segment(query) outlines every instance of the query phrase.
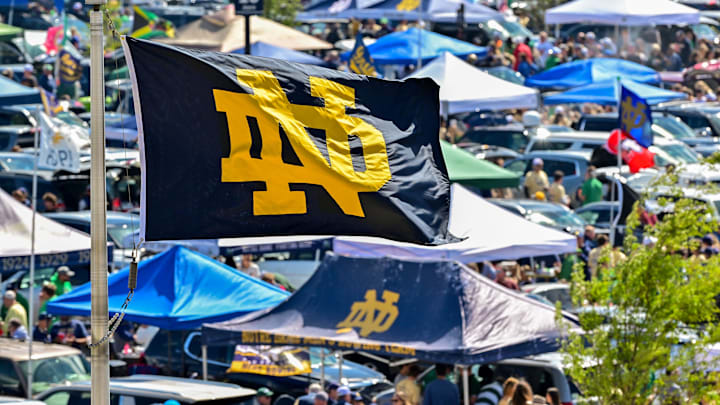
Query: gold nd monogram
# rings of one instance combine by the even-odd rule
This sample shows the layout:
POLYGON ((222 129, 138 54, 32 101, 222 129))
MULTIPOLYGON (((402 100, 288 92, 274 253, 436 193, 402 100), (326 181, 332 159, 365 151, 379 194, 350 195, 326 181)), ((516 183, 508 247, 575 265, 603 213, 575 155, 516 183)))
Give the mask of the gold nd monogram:
POLYGON ((412 11, 417 9, 420 5, 420 0, 403 0, 396 6, 396 10, 401 11, 412 11))
POLYGON ((359 328, 359 333, 361 337, 366 337, 372 333, 379 333, 387 331, 395 321, 399 313, 396 305, 400 294, 386 290, 383 291, 382 296, 383 301, 377 301, 377 295, 376 290, 368 290, 365 294, 365 301, 360 301, 353 303, 350 314, 342 322, 338 323, 336 327, 340 329, 347 328, 359 328))
POLYGON ((644 103, 638 101, 636 105, 630 96, 627 96, 622 102, 622 123, 626 131, 629 132, 635 129, 641 128, 645 125, 647 118, 645 111, 647 107, 644 103))
POLYGON ((310 77, 311 95, 324 100, 324 107, 291 104, 273 73, 269 71, 237 69, 238 82, 252 90, 253 95, 213 89, 216 110, 226 114, 229 128, 230 142, 230 155, 221 161, 222 182, 265 182, 266 191, 255 191, 253 195, 253 215, 307 214, 306 197, 304 191, 291 191, 289 185, 294 182, 321 185, 345 214, 360 217, 365 217, 358 192, 377 192, 391 177, 384 137, 378 129, 361 119, 347 115, 345 109, 355 105, 354 89, 326 79, 310 77), (356 171, 353 166, 349 142, 349 135, 357 136, 362 144, 365 171, 356 171), (280 130, 283 130, 302 166, 283 163, 280 130), (310 136, 307 128, 325 130, 328 157, 327 161, 310 136), (252 126, 262 134, 260 157, 251 157, 252 126))

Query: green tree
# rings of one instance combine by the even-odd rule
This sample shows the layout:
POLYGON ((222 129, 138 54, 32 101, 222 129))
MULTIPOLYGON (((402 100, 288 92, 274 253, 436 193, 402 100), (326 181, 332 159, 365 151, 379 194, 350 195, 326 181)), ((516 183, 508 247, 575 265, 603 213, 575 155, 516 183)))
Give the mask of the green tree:
POLYGON ((302 10, 302 6, 300 0, 264 0, 264 15, 265 17, 291 26, 296 24, 295 17, 297 13, 302 10))
MULTIPOLYGON (((715 393, 715 373, 707 372, 713 362, 706 353, 709 347, 720 339, 720 329, 717 324, 718 310, 715 299, 720 292, 720 259, 717 255, 706 259, 695 254, 701 237, 718 229, 717 223, 708 213, 707 206, 694 200, 682 198, 679 194, 673 203, 673 209, 659 224, 644 231, 655 243, 644 244, 632 234, 640 226, 637 211, 628 218, 628 232, 623 246, 628 258, 610 269, 608 265, 609 249, 600 258, 601 276, 588 282, 583 279, 582 265, 574 271, 572 293, 575 304, 589 309, 579 315, 583 334, 571 333, 562 350, 565 354, 567 370, 586 397, 596 397, 603 405, 646 404, 653 397, 657 403, 694 403, 715 393)), ((667 206, 671 201, 661 198, 659 204, 667 206)))

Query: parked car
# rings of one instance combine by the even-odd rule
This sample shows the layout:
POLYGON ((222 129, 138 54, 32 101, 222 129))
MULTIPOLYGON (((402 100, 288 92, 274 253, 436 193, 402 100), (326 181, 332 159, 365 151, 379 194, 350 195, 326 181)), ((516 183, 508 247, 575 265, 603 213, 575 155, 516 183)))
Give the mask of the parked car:
POLYGON ((652 112, 659 111, 671 114, 679 118, 695 131, 698 134, 716 137, 720 137, 720 104, 716 103, 685 103, 679 104, 662 105, 654 108, 652 112))
MULTIPOLYGON (((321 381, 321 350, 325 350, 324 363, 325 378, 329 381, 339 381, 339 362, 328 350, 316 348, 309 348, 313 372, 308 375, 278 377, 241 373, 228 373, 234 353, 235 347, 231 345, 225 346, 208 346, 207 352, 208 360, 208 374, 213 379, 227 381, 254 388, 265 386, 277 393, 287 393, 291 395, 302 395, 310 383, 321 381)), ((144 359, 150 366, 165 370, 170 370, 173 375, 187 376, 202 373, 201 333, 197 331, 186 332, 172 331, 169 336, 167 330, 162 330, 153 337, 144 353, 144 359), (168 354, 172 356, 168 363, 168 354), (170 350, 167 348, 170 341, 170 350)), ((389 384, 383 374, 350 361, 342 361, 342 383, 348 385, 353 391, 379 384, 389 384)))
POLYGON ((598 201, 600 202, 595 202, 584 205, 575 209, 575 213, 589 224, 600 230, 609 230, 611 226, 612 218, 618 215, 619 205, 617 201, 598 201), (611 212, 614 214, 611 216, 611 212))
POLYGON ((46 405, 44 402, 32 400, 29 400, 25 398, 14 397, 4 396, 0 396, 0 404, 24 405, 46 405))
POLYGON ((523 184, 526 173, 532 170, 532 161, 536 158, 541 158, 544 163, 543 169, 548 176, 550 182, 552 182, 552 176, 555 171, 560 171, 564 174, 563 185, 569 197, 573 197, 577 189, 581 187, 585 179, 585 174, 590 163, 591 152, 586 150, 563 150, 561 151, 535 151, 528 153, 517 159, 511 160, 506 162, 504 167, 509 170, 521 176, 521 184, 523 184))
POLYGON ((34 168, 34 158, 32 155, 19 152, 0 152, 0 171, 28 172, 32 172, 34 168))
MULTIPOLYGON (((547 353, 549 354, 517 359, 506 359, 489 365, 496 375, 502 378, 516 377, 526 380, 531 387, 533 392, 540 395, 544 395, 548 388, 554 387, 558 389, 561 405, 571 405, 581 398, 582 394, 571 378, 563 372, 562 355, 558 353, 547 353)), ((376 405, 392 405, 391 399, 394 393, 394 388, 375 394, 376 405)), ((430 366, 420 375, 419 380, 426 375, 434 370, 434 366, 430 366)), ((471 367, 471 373, 476 374, 480 366, 475 365, 471 367)))
MULTIPOLYGON (((33 371, 32 394, 35 395, 45 391, 50 388, 80 381, 86 381, 90 379, 89 363, 78 349, 63 345, 51 344, 38 344, 33 346, 33 371)), ((28 386, 27 381, 27 369, 29 361, 27 342, 0 337, 0 395, 27 397, 28 386)))
POLYGON ((561 306, 564 311, 575 312, 575 310, 570 293, 570 287, 568 283, 548 282, 541 282, 524 285, 520 289, 527 294, 534 294, 543 297, 554 305, 556 302, 560 302, 561 306))
MULTIPOLYGON (((110 378, 110 404, 123 404, 146 405, 162 403, 169 400, 175 400, 181 404, 224 405, 253 405, 256 391, 232 384, 163 376, 143 375, 137 375, 129 377, 110 378)), ((54 388, 42 393, 37 397, 48 405, 90 405, 90 391, 91 387, 89 382, 82 382, 54 388)))
MULTIPOLYGON (((6 192, 11 193, 19 188, 23 187, 30 193, 32 190, 32 174, 27 172, 13 172, 0 170, 0 188, 6 192)), ((42 197, 45 193, 50 192, 62 198, 62 195, 52 181, 53 180, 42 173, 38 174, 37 183, 37 196, 36 201, 39 213, 43 211, 42 197)))
POLYGON ((488 199, 488 201, 515 214, 523 217, 534 223, 572 232, 582 232, 586 224, 584 220, 566 207, 562 205, 549 202, 525 199, 488 199))

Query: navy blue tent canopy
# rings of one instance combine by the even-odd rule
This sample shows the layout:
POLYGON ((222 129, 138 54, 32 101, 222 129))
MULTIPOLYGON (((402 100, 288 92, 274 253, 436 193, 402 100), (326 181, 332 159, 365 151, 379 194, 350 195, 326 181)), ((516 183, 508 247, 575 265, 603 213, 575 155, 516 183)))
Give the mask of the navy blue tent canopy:
POLYGON ((559 65, 525 79, 525 85, 543 89, 566 89, 590 84, 612 79, 623 78, 646 84, 660 84, 659 74, 651 68, 626 60, 610 58, 594 58, 585 60, 581 60, 559 65))
MULTIPOLYGON (((309 281, 287 300, 274 308, 224 322, 203 325, 203 337, 207 345, 261 344, 327 347, 336 350, 348 348, 387 355, 418 358, 427 361, 461 364, 476 364, 548 352, 556 350, 563 335, 555 320, 555 309, 514 292, 457 263, 451 262, 417 262, 386 259, 358 259, 329 254, 309 281)), ((566 314, 570 328, 576 328, 574 317, 566 314)))
MULTIPOLYGON (((244 314, 274 306, 286 299, 288 293, 260 280, 255 279, 210 258, 182 247, 177 246, 139 264, 137 286, 134 296, 126 312, 125 319, 170 330, 187 330, 196 328, 205 322, 213 322, 231 319, 244 314)), ((47 303, 48 314, 90 316, 90 283, 86 283, 75 290, 47 303)), ((127 268, 108 277, 109 313, 118 313, 128 293, 127 283, 129 272, 127 268)))

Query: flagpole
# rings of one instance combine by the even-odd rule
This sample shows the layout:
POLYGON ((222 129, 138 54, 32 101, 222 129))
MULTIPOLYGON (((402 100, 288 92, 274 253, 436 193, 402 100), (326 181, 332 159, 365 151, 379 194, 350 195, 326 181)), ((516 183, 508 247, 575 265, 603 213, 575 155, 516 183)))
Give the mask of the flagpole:
POLYGON ((104 0, 85 0, 94 8, 90 11, 91 55, 90 77, 91 115, 91 193, 90 197, 91 221, 91 266, 90 270, 91 290, 91 335, 92 339, 91 354, 91 405, 109 405, 110 400, 109 387, 109 344, 105 338, 108 326, 107 243, 106 212, 104 106, 103 21, 103 14, 100 7, 104 4, 104 0))
POLYGON ((33 151, 34 155, 33 164, 32 189, 32 196, 31 205, 32 209, 31 230, 30 272, 29 276, 30 282, 29 286, 28 299, 29 312, 28 321, 28 354, 28 372, 27 379, 28 383, 27 398, 32 399, 33 368, 32 367, 33 343, 32 333, 35 321, 34 310, 34 288, 35 266, 36 219, 37 205, 37 181, 38 159, 38 131, 34 131, 34 146, 33 151))
MULTIPOLYGON (((617 169, 617 175, 620 176, 622 168, 622 159, 621 148, 622 138, 621 134, 618 134, 616 147, 617 169)), ((616 221, 614 219, 614 205, 611 204, 610 209, 610 218, 611 222, 610 231, 610 240, 611 248, 615 246, 616 221)), ((615 87, 617 103, 617 109, 619 115, 621 111, 621 86, 622 86, 620 77, 617 77, 615 87)), ((611 192, 611 202, 616 200, 615 195, 615 187, 620 187, 614 180, 610 184, 611 192)), ((618 216, 620 212, 619 189, 618 191, 618 216)), ((619 122, 622 118, 620 115, 618 116, 619 122)), ((618 126, 622 128, 622 125, 618 126)))

